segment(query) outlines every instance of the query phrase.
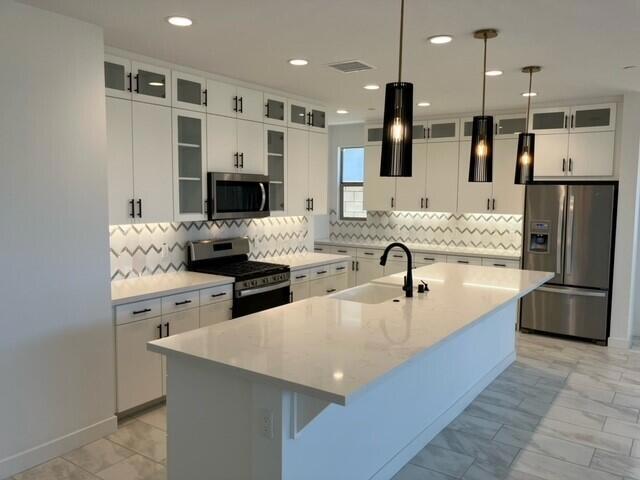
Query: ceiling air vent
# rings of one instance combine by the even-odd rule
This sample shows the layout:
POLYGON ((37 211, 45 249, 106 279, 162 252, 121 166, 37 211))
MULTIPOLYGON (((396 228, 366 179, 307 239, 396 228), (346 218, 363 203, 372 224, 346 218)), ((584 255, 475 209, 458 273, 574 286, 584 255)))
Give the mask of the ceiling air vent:
POLYGON ((358 60, 351 60, 349 61, 345 61, 329 64, 328 66, 337 70, 343 73, 351 73, 373 69, 374 67, 363 62, 358 60))

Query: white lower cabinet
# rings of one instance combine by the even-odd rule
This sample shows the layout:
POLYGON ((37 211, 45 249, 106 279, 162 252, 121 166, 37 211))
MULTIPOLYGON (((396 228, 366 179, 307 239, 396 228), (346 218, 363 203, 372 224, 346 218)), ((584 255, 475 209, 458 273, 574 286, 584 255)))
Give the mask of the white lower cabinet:
POLYGON ((356 285, 362 285, 380 277, 384 276, 384 268, 379 264, 379 259, 365 258, 358 257, 356 271, 356 285))
POLYGON ((387 262, 383 269, 384 276, 407 271, 407 261, 387 261, 387 262))
POLYGON ((436 263, 446 263, 447 259, 446 255, 433 254, 425 253, 414 252, 413 256, 414 262, 418 267, 423 266, 430 265, 436 263))
POLYGON ((122 412, 162 396, 163 392, 162 360, 160 355, 147 350, 147 342, 160 338, 162 334, 162 317, 155 317, 116 326, 117 397, 117 412, 122 412))
POLYGON ((520 267, 520 261, 516 260, 511 260, 488 258, 482 258, 482 266, 490 266, 502 268, 506 268, 519 269, 520 267))
POLYGON ((345 273, 341 274, 315 279, 308 282, 309 288, 309 296, 322 296, 337 292, 346 289, 348 285, 348 275, 345 273))
POLYGON ((478 266, 482 265, 482 259, 479 257, 473 257, 459 256, 447 255, 447 263, 453 263, 469 265, 478 265, 478 266))
POLYGON ((232 319, 232 300, 227 300, 221 302, 200 306, 200 313, 199 326, 204 327, 216 324, 228 320, 232 319))
POLYGON ((291 296, 291 302, 295 302, 310 297, 309 281, 305 281, 297 284, 292 284, 290 288, 291 296))
MULTIPOLYGON (((198 308, 192 308, 190 309, 164 315, 162 317, 164 332, 164 337, 182 333, 199 328, 199 312, 198 308)), ((166 395, 166 377, 167 375, 166 360, 163 355, 162 360, 162 377, 163 381, 162 390, 162 395, 166 395)))

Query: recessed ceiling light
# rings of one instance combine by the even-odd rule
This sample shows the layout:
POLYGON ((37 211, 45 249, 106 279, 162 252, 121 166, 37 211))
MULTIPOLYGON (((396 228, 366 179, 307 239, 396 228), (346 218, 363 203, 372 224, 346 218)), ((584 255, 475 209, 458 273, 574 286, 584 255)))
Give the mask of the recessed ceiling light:
POLYGON ((363 88, 367 90, 376 90, 380 89, 380 86, 376 84, 368 84, 363 87, 363 88))
POLYGON ((418 105, 418 107, 427 107, 431 105, 430 102, 420 102, 416 105, 418 105))
POLYGON ((147 83, 149 84, 147 85, 157 87, 164 86, 164 83, 162 82, 156 81, 152 81, 147 83))
POLYGON ((521 95, 524 97, 529 97, 529 96, 533 97, 537 96, 537 93, 535 92, 523 92, 521 95))
POLYGON ((308 65, 308 61, 304 59, 290 59, 288 63, 294 66, 304 66, 308 65))
POLYGON ((343 109, 339 109, 335 112, 338 114, 344 115, 350 113, 347 110, 343 109))
POLYGON ((193 22, 190 18, 181 16, 171 16, 166 19, 168 23, 169 23, 174 26, 183 27, 192 26, 193 22))
POLYGON ((489 70, 485 72, 486 77, 487 76, 499 76, 503 74, 503 71, 499 70, 489 70))
POLYGON ((430 43, 439 45, 449 43, 452 41, 452 36, 448 35, 435 35, 430 37, 429 36, 428 40, 430 43))

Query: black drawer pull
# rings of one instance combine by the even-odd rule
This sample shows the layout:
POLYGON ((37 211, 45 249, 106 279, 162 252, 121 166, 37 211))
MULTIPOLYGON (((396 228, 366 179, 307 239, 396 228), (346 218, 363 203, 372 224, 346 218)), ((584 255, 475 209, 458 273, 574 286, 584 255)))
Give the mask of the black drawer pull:
POLYGON ((175 301, 175 306, 179 306, 192 303, 192 300, 184 300, 186 301, 176 302, 175 301))
POLYGON ((337 250, 338 253, 348 253, 347 250, 337 250))
POLYGON ((334 288, 326 290, 326 293, 332 293, 336 291, 336 290, 337 289, 334 288))
POLYGON ((132 314, 135 315, 151 312, 152 310, 149 308, 144 308, 146 309, 135 311, 133 311, 132 314))
POLYGON ((326 274, 328 272, 324 270, 321 271, 318 271, 317 273, 318 275, 322 274, 326 274))
POLYGON ((296 278, 294 279, 298 280, 303 279, 307 277, 307 275, 299 275, 294 277, 296 278))
POLYGON ((392 255, 393 258, 403 258, 403 255, 397 254, 392 255))
POLYGON ((500 263, 494 263, 493 265, 497 267, 506 267, 506 264, 500 263))
POLYGON ((224 296, 228 293, 225 292, 221 292, 223 293, 212 294, 211 297, 212 298, 214 298, 224 296))
POLYGON ((364 252, 365 255, 368 255, 372 256, 375 254, 371 252, 364 252))
POLYGON ((469 261, 462 260, 458 260, 457 263, 464 264, 469 264, 469 261))
POLYGON ((435 258, 429 257, 423 257, 424 260, 429 261, 435 261, 435 258))
POLYGON ((336 271, 344 270, 347 268, 344 266, 340 266, 342 267, 336 267, 336 271))

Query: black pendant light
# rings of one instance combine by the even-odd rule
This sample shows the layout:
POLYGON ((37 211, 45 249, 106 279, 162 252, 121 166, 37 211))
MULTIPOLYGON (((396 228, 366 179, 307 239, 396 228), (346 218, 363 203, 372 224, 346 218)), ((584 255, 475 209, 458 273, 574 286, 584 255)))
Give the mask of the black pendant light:
POLYGON ((497 37, 498 33, 496 29, 485 29, 474 32, 474 38, 484 40, 483 73, 482 114, 479 116, 473 116, 471 149, 468 182, 492 182, 493 139, 493 117, 485 115, 486 72, 487 44, 487 40, 497 37))
POLYGON ((413 119, 413 84, 401 81, 402 65, 403 32, 404 10, 404 0, 401 0, 398 81, 386 84, 382 146, 380 170, 380 176, 387 177, 412 177, 412 141, 413 119))
POLYGON ((515 177, 514 184, 528 184, 533 182, 534 172, 535 135, 528 132, 530 109, 532 93, 532 79, 533 73, 541 71, 541 66, 528 66, 522 68, 521 72, 529 74, 529 87, 527 95, 528 99, 525 131, 519 134, 518 139, 517 157, 516 162, 515 177))

